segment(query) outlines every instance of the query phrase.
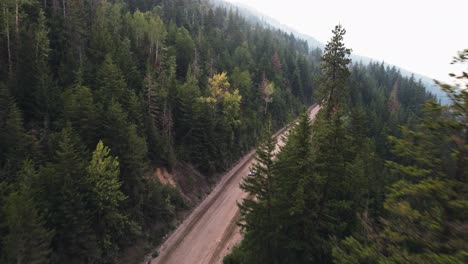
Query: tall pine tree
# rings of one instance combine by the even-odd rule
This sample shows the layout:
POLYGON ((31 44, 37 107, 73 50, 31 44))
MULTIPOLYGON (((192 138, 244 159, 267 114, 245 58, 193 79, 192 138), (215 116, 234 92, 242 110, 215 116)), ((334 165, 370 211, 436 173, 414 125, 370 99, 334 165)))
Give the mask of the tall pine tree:
POLYGON ((274 168, 274 157, 276 145, 276 138, 270 135, 267 135, 257 150, 254 164, 251 169, 255 175, 245 177, 240 186, 242 190, 248 193, 249 197, 244 199, 239 205, 240 211, 240 218, 239 223, 245 236, 244 235, 243 247, 247 249, 247 255, 250 262, 257 261, 257 263, 274 263, 277 249, 277 245, 274 245, 276 240, 273 222, 274 177, 273 172, 274 168))

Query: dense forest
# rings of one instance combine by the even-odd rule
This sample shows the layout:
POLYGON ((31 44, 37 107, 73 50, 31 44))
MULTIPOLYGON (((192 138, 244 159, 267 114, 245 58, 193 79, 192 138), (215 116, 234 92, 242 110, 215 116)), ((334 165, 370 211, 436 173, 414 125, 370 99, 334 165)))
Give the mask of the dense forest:
MULTIPOLYGON (((357 65, 350 67, 350 50, 344 46, 345 29, 338 25, 333 31, 333 36, 324 49, 321 65, 321 74, 315 96, 322 108, 313 124, 306 113, 302 115, 278 154, 275 154, 276 139, 270 136, 265 137, 257 151, 255 167, 257 177, 245 177, 240 187, 251 195, 239 204, 241 217, 238 223, 244 235, 242 242, 224 260, 224 264, 247 263, 333 263, 346 264, 369 263, 468 263, 468 176, 466 170, 468 166, 468 73, 451 74, 455 79, 455 86, 439 83, 453 103, 444 107, 418 89, 400 90, 401 84, 414 85, 413 79, 404 80, 394 72, 379 73, 379 67, 367 66, 367 74, 357 65), (383 99, 378 91, 386 86, 388 100, 383 99)), ((459 53, 453 63, 468 64, 468 49, 459 53)))
MULTIPOLYGON (((307 42, 265 25, 246 20, 235 10, 217 6, 205 0, 52 0, 1 0, 0 20, 0 263, 115 263, 135 245, 144 250, 158 243, 173 225, 178 214, 190 205, 176 187, 162 184, 152 175, 157 166, 173 170, 180 164, 190 164, 211 183, 245 153, 263 140, 265 146, 259 150, 271 155, 265 135, 287 124, 313 102, 327 102, 313 128, 305 116, 270 169, 264 171, 263 175, 274 175, 283 186, 272 201, 273 218, 264 218, 263 200, 244 205, 245 240, 230 258, 250 264, 255 253, 264 258, 253 263, 269 263, 274 255, 278 263, 329 261, 337 255, 344 260, 362 255, 359 250, 367 252, 368 258, 377 261, 395 248, 380 248, 381 239, 399 240, 392 234, 384 236, 385 225, 400 225, 389 207, 397 205, 398 191, 388 193, 388 186, 404 183, 409 193, 427 178, 433 180, 456 173, 452 163, 463 166, 458 156, 466 153, 466 148, 456 152, 449 147, 458 137, 440 147, 431 137, 443 138, 444 133, 467 132, 454 123, 461 115, 458 109, 436 111, 445 129, 435 136, 422 130, 433 128, 419 120, 428 118, 420 105, 431 97, 419 81, 401 76, 397 69, 374 63, 368 65, 352 64, 345 56, 350 51, 340 46, 343 57, 330 56, 331 45, 324 50, 310 50, 307 42), (410 137, 416 136, 445 159, 425 151, 425 145, 412 147, 410 137), (339 59, 339 79, 327 79, 327 75, 336 69, 328 67, 339 59), (416 175, 413 180, 401 182, 403 172, 416 175), (421 167, 412 166, 412 160, 420 161, 421 167), (275 246, 266 242, 275 236, 275 246), (440 163, 444 171, 431 167, 440 163), (332 95, 327 90, 338 87, 332 95), (426 159, 410 156, 422 154, 426 159)), ((440 228, 433 232, 451 232, 450 227, 467 216, 450 210, 454 206, 465 207, 464 201, 453 198, 466 183, 466 175, 446 182, 454 191, 442 194, 445 204, 434 209, 440 218, 449 210, 456 221, 434 226, 427 221, 428 228, 440 228)), ((246 182, 244 188, 250 191, 259 182, 246 182)), ((452 242, 464 246, 464 239, 452 242)))

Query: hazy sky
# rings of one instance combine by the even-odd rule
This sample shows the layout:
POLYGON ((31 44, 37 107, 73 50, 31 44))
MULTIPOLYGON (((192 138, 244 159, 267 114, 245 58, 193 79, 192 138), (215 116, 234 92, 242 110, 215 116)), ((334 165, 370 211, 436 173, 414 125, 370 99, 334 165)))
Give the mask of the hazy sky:
POLYGON ((452 58, 458 51, 468 47, 468 0, 319 0, 227 0, 231 2, 238 2, 249 6, 301 32, 313 36, 325 44, 331 36, 331 29, 340 22, 347 30, 345 38, 346 45, 351 48, 357 54, 366 56, 397 65, 408 70, 441 80, 449 80, 448 73, 454 70, 450 63, 452 58))

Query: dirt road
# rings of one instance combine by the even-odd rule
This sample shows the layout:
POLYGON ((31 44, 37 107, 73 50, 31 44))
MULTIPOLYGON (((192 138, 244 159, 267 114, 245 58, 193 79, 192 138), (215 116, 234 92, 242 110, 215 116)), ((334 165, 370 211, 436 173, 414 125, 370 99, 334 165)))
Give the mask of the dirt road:
MULTIPOLYGON (((211 193, 171 235, 159 249, 159 256, 151 261, 151 264, 203 264, 222 263, 222 259, 241 238, 240 232, 235 222, 239 214, 237 203, 248 195, 239 188, 242 178, 248 174, 249 168, 254 160, 255 151, 253 150, 245 156, 228 172, 223 176, 221 180, 211 193)), ((311 118, 314 119, 319 109, 318 105, 309 109, 311 118)), ((284 144, 281 139, 281 135, 286 133, 288 129, 284 129, 278 133, 278 147, 284 144)))

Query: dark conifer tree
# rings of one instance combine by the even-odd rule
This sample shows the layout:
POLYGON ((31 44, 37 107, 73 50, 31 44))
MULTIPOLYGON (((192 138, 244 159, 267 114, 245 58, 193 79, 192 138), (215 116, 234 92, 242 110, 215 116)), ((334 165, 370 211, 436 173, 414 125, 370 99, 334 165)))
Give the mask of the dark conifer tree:
POLYGON ((2 246, 2 253, 0 259, 4 263, 35 263, 42 264, 50 263, 51 259, 51 249, 50 245, 53 232, 46 229, 44 220, 37 207, 33 197, 35 185, 31 185, 36 181, 37 174, 31 162, 27 161, 23 165, 19 174, 21 178, 19 189, 11 193, 6 197, 2 215, 6 217, 2 221, 8 231, 8 235, 3 237, 2 246))
POLYGON ((351 61, 349 57, 351 50, 344 46, 343 38, 346 32, 346 31, 341 25, 337 25, 333 31, 333 37, 327 44, 325 47, 321 65, 322 74, 319 87, 316 93, 316 101, 323 106, 326 112, 326 118, 329 119, 333 113, 344 109, 346 105, 346 99, 348 98, 349 92, 346 86, 346 81, 350 74, 348 67, 351 61))
POLYGON ((259 263, 275 263, 278 247, 273 223, 274 219, 273 212, 274 194, 274 157, 276 145, 276 138, 270 135, 267 135, 257 150, 255 158, 255 162, 251 169, 251 175, 246 176, 240 186, 243 190, 249 194, 249 197, 245 199, 239 204, 240 212, 240 218, 239 223, 245 235, 243 245, 248 251, 247 256, 250 261, 256 261, 259 263))
POLYGON ((46 226, 55 230, 55 235, 51 243, 55 249, 54 256, 59 262, 82 261, 86 259, 98 259, 98 251, 96 237, 91 228, 91 217, 92 213, 87 204, 89 198, 87 193, 88 187, 86 181, 86 165, 87 153, 79 139, 69 125, 63 131, 56 135, 56 139, 55 154, 52 161, 48 163, 39 170, 38 185, 38 194, 39 206, 45 213, 46 226))

